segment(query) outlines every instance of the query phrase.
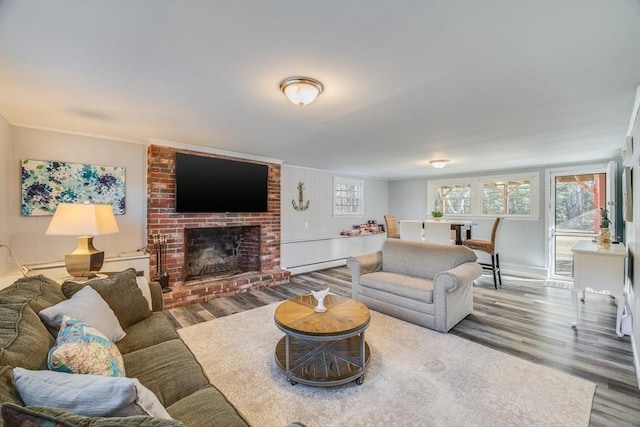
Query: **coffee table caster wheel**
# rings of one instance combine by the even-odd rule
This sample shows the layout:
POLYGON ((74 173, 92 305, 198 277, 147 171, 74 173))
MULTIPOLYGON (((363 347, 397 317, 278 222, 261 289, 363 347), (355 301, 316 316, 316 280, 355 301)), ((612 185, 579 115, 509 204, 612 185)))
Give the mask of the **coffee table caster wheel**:
POLYGON ((362 385, 364 381, 364 375, 362 376, 357 378, 355 381, 357 385, 362 385))
POLYGON ((293 380, 289 380, 289 381, 292 386, 297 384, 297 382, 293 380))

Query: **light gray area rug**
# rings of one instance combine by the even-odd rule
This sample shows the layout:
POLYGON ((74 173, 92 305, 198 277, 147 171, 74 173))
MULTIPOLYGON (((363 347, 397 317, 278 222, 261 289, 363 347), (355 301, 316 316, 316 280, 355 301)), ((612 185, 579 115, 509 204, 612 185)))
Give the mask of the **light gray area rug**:
POLYGON ((283 426, 292 421, 300 421, 310 427, 335 426, 588 426, 595 384, 552 369, 534 364, 449 334, 439 333, 372 311, 372 319, 365 336, 372 353, 363 384, 358 386, 354 382, 336 387, 313 387, 300 384, 291 385, 274 360, 274 348, 283 334, 274 324, 273 315, 277 303, 192 326, 178 332, 202 364, 210 379, 245 416, 251 425, 260 427, 283 426))

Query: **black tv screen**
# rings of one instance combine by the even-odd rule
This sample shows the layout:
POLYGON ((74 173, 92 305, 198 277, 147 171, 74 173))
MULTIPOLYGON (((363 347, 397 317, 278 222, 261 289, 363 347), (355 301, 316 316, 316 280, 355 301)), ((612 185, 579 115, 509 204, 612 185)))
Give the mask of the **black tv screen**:
POLYGON ((176 153, 175 158, 176 193, 176 212, 187 213, 222 212, 268 212, 268 165, 179 153, 176 153))

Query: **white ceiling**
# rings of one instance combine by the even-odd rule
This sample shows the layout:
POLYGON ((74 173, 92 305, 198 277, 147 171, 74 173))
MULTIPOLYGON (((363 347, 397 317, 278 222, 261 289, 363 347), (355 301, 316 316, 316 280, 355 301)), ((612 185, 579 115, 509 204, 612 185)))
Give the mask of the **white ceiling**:
POLYGON ((552 1, 528 0, 510 1, 361 1, 87 0, 0 0, 0 112, 10 124, 146 143, 158 139, 284 160, 288 164, 330 170, 348 174, 395 179, 605 159, 619 156, 640 79, 640 0, 552 1), (279 92, 280 81, 294 74, 318 78, 326 88, 314 104, 299 109, 279 92), (434 170, 427 161, 443 157, 452 161, 444 170, 434 170))

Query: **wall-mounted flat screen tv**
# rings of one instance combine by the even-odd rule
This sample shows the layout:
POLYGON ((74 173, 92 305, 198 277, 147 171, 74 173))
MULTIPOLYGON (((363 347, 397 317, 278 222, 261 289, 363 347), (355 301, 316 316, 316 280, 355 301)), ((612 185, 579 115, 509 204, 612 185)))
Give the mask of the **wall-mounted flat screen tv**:
POLYGON ((176 200, 176 212, 185 213, 268 212, 268 165, 180 153, 175 154, 176 200))

